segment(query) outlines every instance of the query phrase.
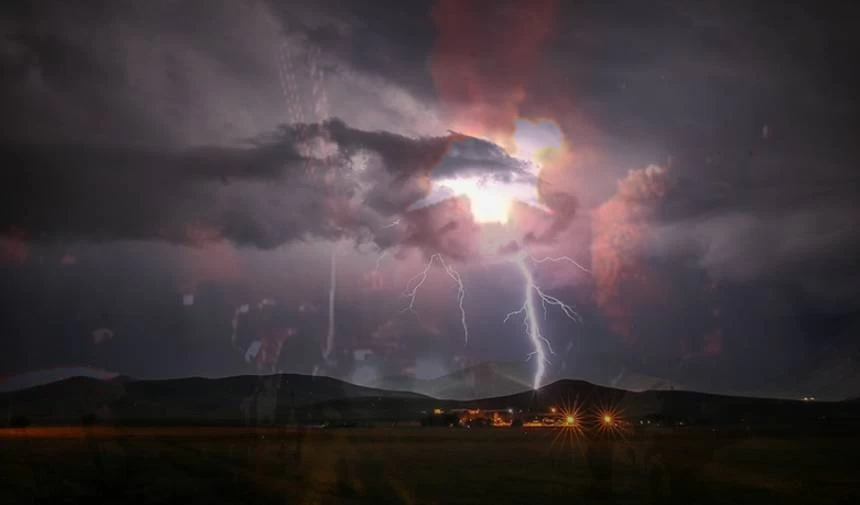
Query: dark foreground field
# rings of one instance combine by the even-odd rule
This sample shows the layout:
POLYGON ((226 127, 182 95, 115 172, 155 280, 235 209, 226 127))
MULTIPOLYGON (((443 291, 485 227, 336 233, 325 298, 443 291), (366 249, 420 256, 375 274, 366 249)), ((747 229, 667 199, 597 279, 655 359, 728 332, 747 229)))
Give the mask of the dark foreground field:
POLYGON ((290 504, 381 503, 495 504, 506 503, 752 503, 860 503, 858 488, 860 441, 857 437, 755 437, 717 436, 711 433, 638 434, 607 442, 571 441, 568 433, 547 429, 496 429, 394 428, 322 430, 215 428, 168 428, 162 429, 78 427, 0 430, 0 503, 286 503, 290 504))

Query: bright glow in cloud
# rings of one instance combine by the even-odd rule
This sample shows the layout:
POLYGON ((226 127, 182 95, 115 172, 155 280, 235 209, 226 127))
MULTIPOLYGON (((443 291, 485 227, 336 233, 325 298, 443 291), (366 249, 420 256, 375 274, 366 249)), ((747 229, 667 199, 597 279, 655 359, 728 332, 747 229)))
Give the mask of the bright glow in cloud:
POLYGON ((521 201, 537 207, 543 207, 538 200, 537 188, 534 182, 521 180, 508 182, 489 176, 453 177, 434 181, 434 188, 429 195, 408 209, 413 210, 435 204, 453 197, 466 197, 469 201, 472 214, 475 221, 482 224, 491 223, 507 223, 512 205, 514 201, 521 201))
POLYGON ((475 221, 482 224, 491 223, 497 223, 504 224, 508 222, 513 202, 518 201, 546 210, 539 200, 537 186, 534 180, 509 182, 485 176, 481 177, 474 176, 445 179, 437 181, 430 199, 435 203, 453 197, 466 197, 470 202, 470 207, 475 221))
POLYGON ((512 201, 512 197, 508 188, 509 184, 484 178, 472 177, 470 178, 457 178, 439 181, 438 187, 449 190, 452 196, 465 196, 470 202, 470 207, 474 220, 479 223, 507 223, 512 201))
POLYGON ((471 211, 476 222, 484 224, 489 223, 507 223, 513 202, 518 201, 540 208, 544 208, 540 201, 536 182, 541 166, 562 150, 564 145, 562 132, 554 122, 546 120, 536 122, 521 119, 516 122, 516 130, 511 141, 513 156, 526 162, 534 178, 515 178, 511 180, 505 180, 489 175, 452 177, 435 181, 435 185, 432 194, 414 207, 418 208, 454 197, 465 197, 471 202, 471 211))
POLYGON ((562 150, 564 146, 564 138, 562 132, 555 122, 548 120, 535 121, 520 119, 516 123, 516 128, 513 138, 513 144, 515 148, 514 155, 529 162, 538 167, 547 162, 548 158, 562 150))

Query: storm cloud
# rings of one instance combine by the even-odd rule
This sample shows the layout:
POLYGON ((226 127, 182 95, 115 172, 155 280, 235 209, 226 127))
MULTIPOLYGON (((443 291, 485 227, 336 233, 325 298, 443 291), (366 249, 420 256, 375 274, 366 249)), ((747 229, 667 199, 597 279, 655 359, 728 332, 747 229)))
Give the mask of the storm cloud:
MULTIPOLYGON (((210 341, 183 334, 182 316, 157 317, 165 326, 137 324, 121 301, 142 312, 172 315, 174 291, 195 292, 195 309, 213 321, 242 304, 277 295, 293 307, 318 306, 328 289, 328 260, 336 249, 339 261, 340 344, 357 349, 391 346, 392 361, 412 367, 418 343, 460 361, 521 360, 527 354, 519 327, 497 325, 499 306, 516 308, 522 285, 503 260, 488 266, 480 252, 491 227, 476 223, 467 200, 451 191, 430 199, 441 181, 463 178, 536 185, 535 203, 512 206, 513 237, 502 233, 492 251, 510 254, 532 248, 550 256, 570 255, 591 269, 590 274, 563 264, 541 263, 534 273, 555 296, 576 301, 585 323, 575 328, 549 318, 546 333, 560 352, 552 364, 579 378, 606 382, 622 368, 713 391, 750 392, 769 381, 797 389, 791 378, 814 373, 818 362, 804 355, 857 355, 860 244, 857 161, 860 78, 849 67, 860 44, 855 24, 859 7, 848 4, 812 10, 794 1, 778 6, 717 2, 491 1, 235 1, 67 2, 7 2, 0 6, 0 158, 4 166, 0 191, 0 267, 14 279, 5 292, 17 301, 6 310, 1 372, 31 363, 54 365, 76 345, 66 335, 80 333, 90 346, 92 330, 103 327, 102 310, 128 319, 102 347, 116 346, 122 365, 141 352, 153 364, 161 359, 126 336, 138 325, 138 337, 184 335, 171 372, 224 373, 233 354, 207 369, 202 363, 210 341), (458 335, 458 313, 449 314, 448 277, 431 275, 421 319, 397 320, 381 345, 370 332, 398 314, 402 285, 436 252, 463 269, 474 339, 465 350, 458 335), (519 121, 545 121, 558 131, 557 155, 535 170, 511 145, 519 121)), ((309 350, 323 326, 308 323, 309 350)), ((204 334, 221 335, 214 321, 204 334)))
MULTIPOLYGON (((351 128, 338 119, 319 124, 287 125, 236 147, 217 146, 160 151, 138 147, 53 145, 14 145, 2 150, 7 170, 3 186, 7 196, 0 205, 0 228, 8 230, 14 227, 28 230, 32 236, 47 240, 163 240, 180 243, 195 243, 187 230, 199 226, 238 245, 271 248, 296 240, 354 238, 369 230, 375 242, 393 246, 391 234, 384 231, 390 220, 404 215, 408 206, 427 194, 438 165, 450 176, 484 171, 507 178, 524 173, 519 163, 488 142, 455 134, 444 137, 412 138, 389 132, 367 132, 351 128), (471 148, 464 151, 458 146, 465 141, 471 148), (356 156, 369 158, 361 164, 356 156)), ((433 240, 415 238, 431 232, 418 225, 405 240, 418 247, 433 240)))

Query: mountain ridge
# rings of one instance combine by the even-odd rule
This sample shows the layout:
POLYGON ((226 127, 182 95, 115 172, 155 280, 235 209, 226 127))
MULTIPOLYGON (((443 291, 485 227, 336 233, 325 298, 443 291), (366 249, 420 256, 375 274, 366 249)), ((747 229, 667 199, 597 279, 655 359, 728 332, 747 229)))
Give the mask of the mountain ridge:
POLYGON ((819 422, 823 420, 848 419, 860 422, 860 404, 841 402, 805 402, 793 400, 731 396, 689 391, 653 391, 635 392, 598 385, 583 380, 562 379, 541 387, 505 395, 467 400, 442 399, 407 391, 393 391, 357 385, 329 377, 292 374, 276 374, 267 376, 246 375, 213 379, 198 377, 176 379, 108 381, 86 377, 78 377, 10 393, 0 393, 0 411, 5 409, 6 419, 24 416, 35 424, 74 424, 90 422, 143 425, 188 425, 301 424, 348 420, 395 422, 415 422, 435 411, 464 409, 507 410, 513 413, 547 412, 553 409, 580 410, 584 416, 597 416, 605 410, 634 420, 651 416, 684 420, 689 423, 708 424, 819 422))

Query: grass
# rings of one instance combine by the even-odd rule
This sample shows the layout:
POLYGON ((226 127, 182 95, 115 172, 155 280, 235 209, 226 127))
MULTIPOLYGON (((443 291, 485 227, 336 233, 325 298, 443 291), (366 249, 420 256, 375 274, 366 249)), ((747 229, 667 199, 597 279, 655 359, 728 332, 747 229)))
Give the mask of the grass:
POLYGON ((677 435, 633 436, 601 443, 557 435, 553 430, 493 429, 476 430, 431 428, 313 430, 221 428, 92 428, 30 428, 23 430, 0 430, 0 503, 277 503, 302 504, 369 503, 425 504, 578 503, 730 503, 734 505, 777 503, 860 503, 857 483, 859 439, 855 438, 716 438, 709 434, 690 432, 677 435))

